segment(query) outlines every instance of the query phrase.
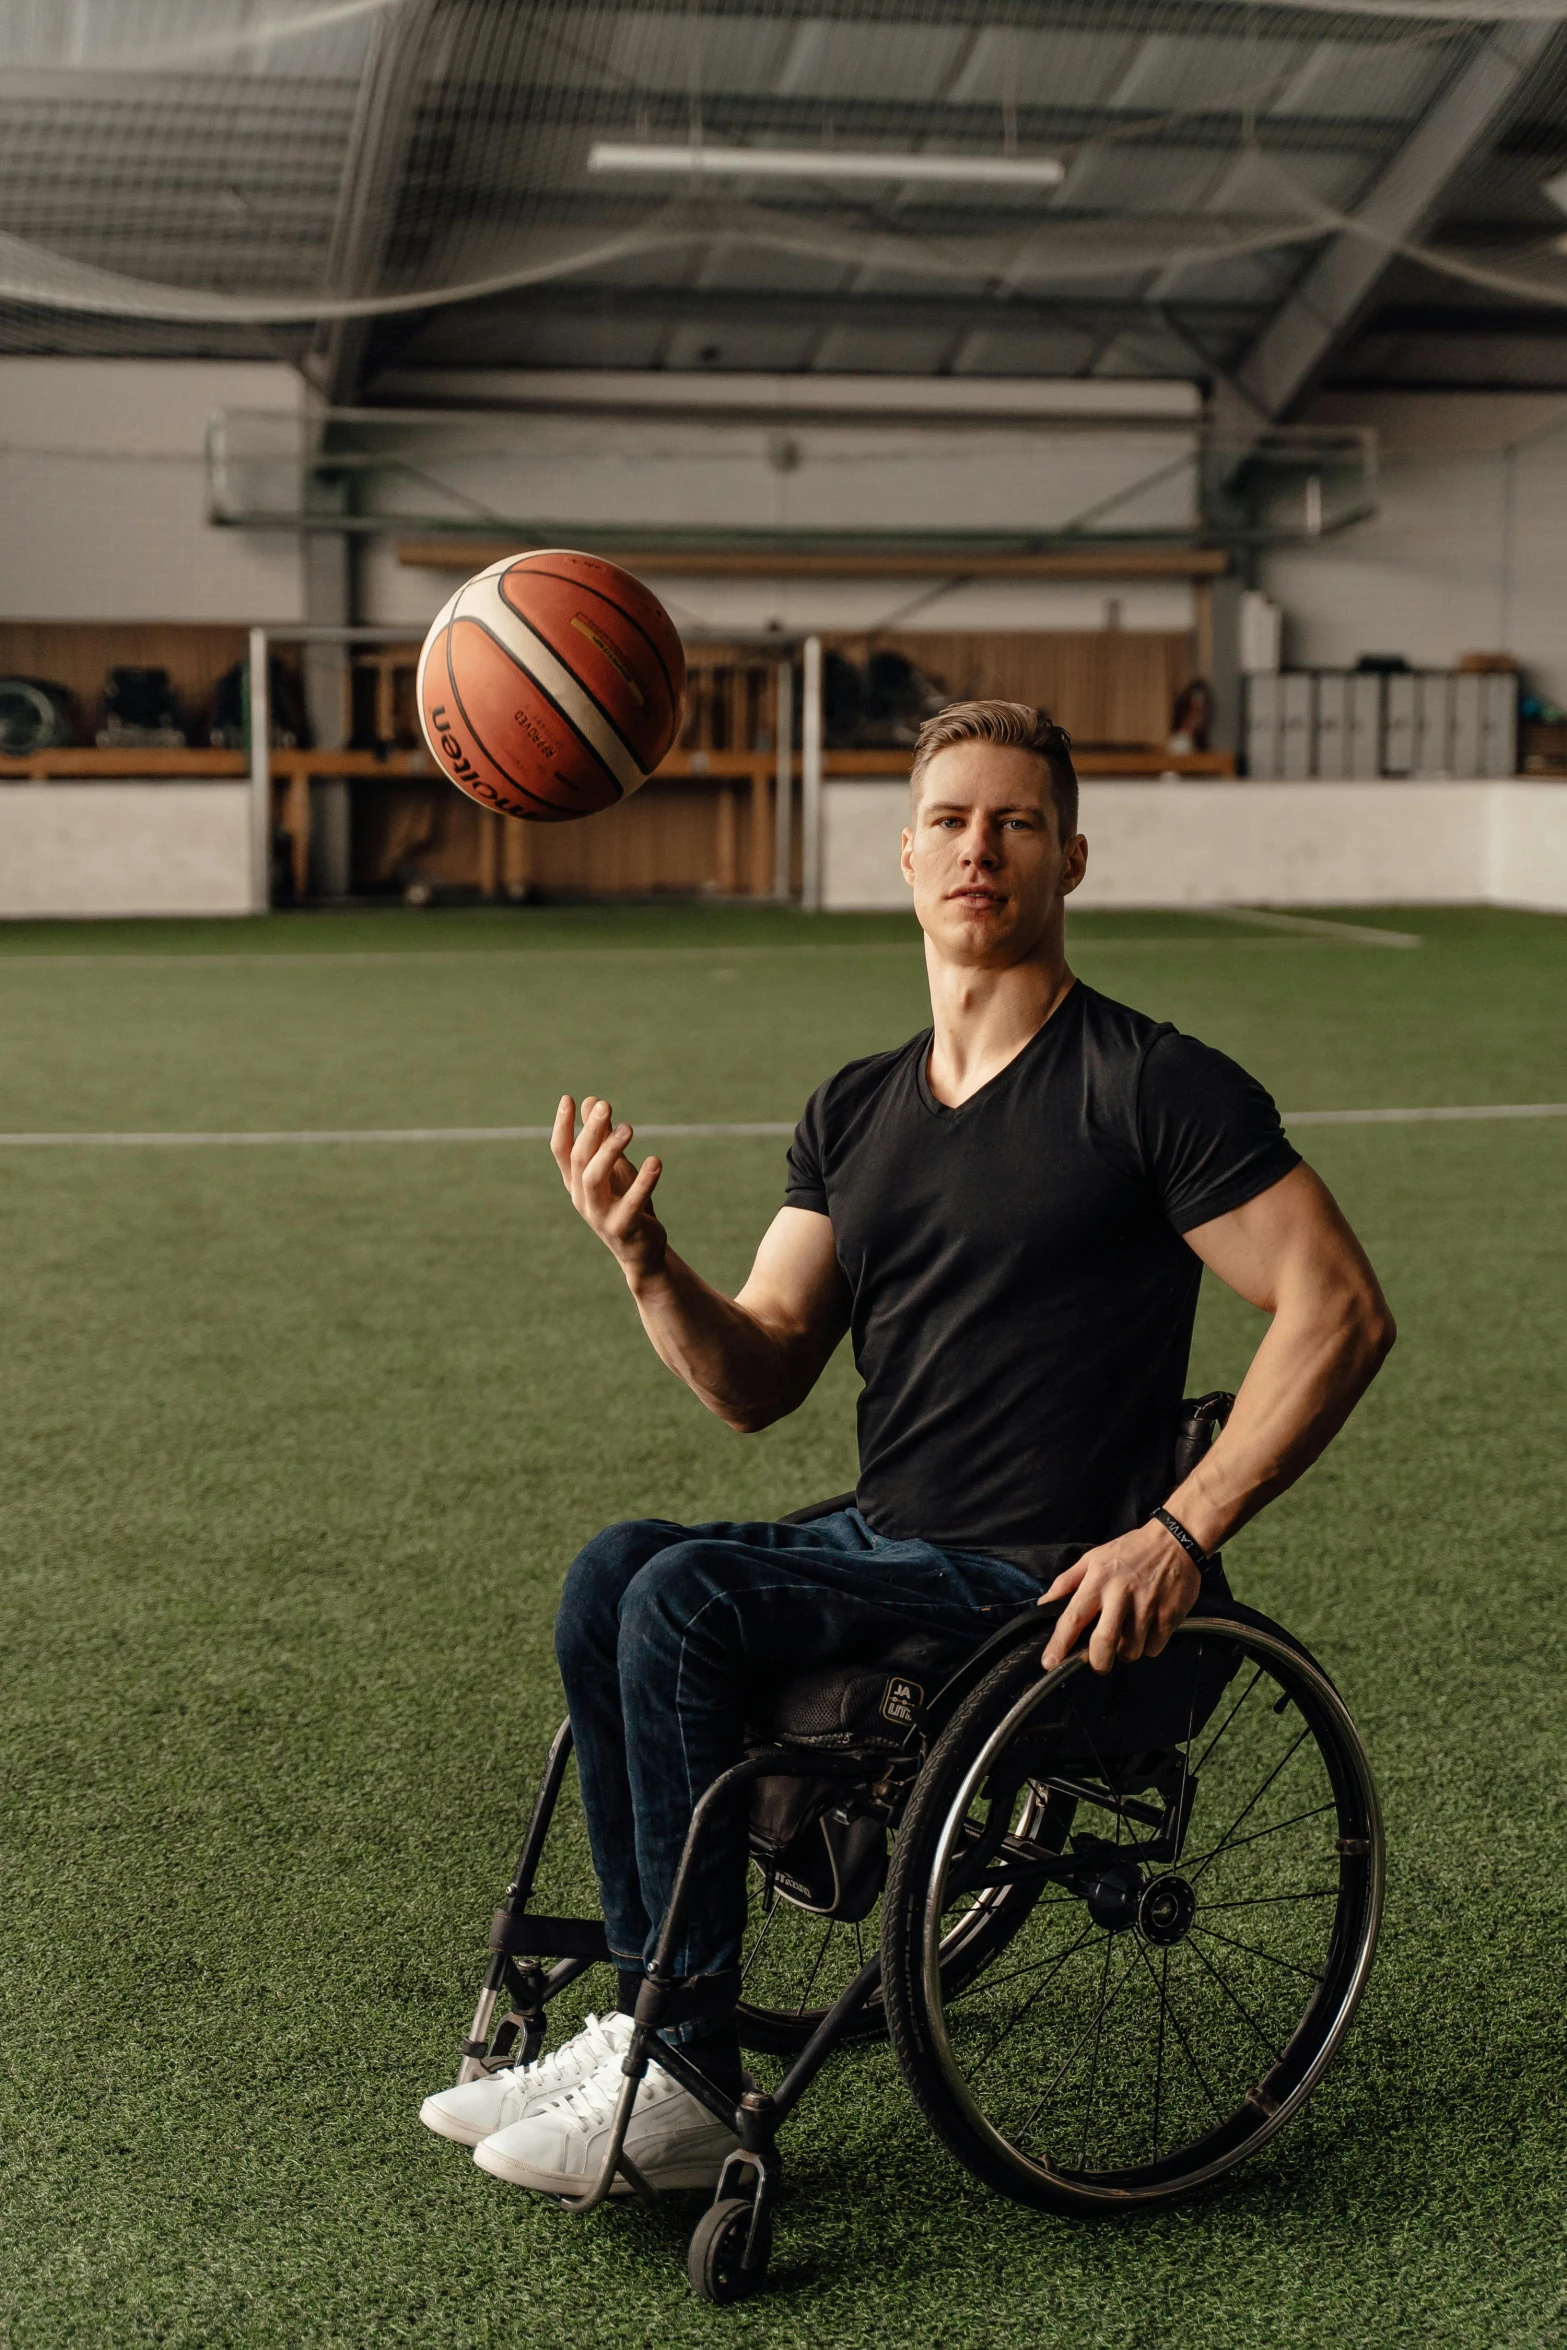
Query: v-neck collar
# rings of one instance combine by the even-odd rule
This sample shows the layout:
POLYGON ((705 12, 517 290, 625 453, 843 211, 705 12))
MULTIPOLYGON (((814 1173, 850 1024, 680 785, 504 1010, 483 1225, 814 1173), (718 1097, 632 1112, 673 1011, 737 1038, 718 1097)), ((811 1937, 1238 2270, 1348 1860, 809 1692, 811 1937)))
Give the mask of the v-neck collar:
POLYGON ((1064 1023, 1061 1015, 1080 997, 1083 983, 1075 974, 1072 984, 1041 1025, 1006 1063, 960 1104, 950 1105, 942 1102, 935 1096, 929 1080, 929 1059, 934 1046, 934 1027, 928 1033, 928 1037, 917 1057, 915 1075, 918 1098, 928 1113, 943 1119, 959 1118, 982 1103, 1031 1056, 1042 1050, 1042 1040, 1060 1033, 1064 1023))

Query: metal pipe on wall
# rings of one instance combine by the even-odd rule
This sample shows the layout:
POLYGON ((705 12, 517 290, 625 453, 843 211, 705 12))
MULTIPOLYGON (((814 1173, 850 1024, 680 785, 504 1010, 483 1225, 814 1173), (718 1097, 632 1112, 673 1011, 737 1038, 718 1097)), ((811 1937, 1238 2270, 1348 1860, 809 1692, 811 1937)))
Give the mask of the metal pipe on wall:
POLYGON ((249 673, 248 718, 250 765, 250 897, 252 913, 267 913, 270 905, 270 869, 272 825, 271 796, 269 661, 268 630, 253 626, 249 632, 249 673))
POLYGON ((822 641, 818 635, 810 635, 804 642, 801 764, 802 784, 802 907, 808 911, 820 911, 821 883, 822 756, 823 752, 822 641))

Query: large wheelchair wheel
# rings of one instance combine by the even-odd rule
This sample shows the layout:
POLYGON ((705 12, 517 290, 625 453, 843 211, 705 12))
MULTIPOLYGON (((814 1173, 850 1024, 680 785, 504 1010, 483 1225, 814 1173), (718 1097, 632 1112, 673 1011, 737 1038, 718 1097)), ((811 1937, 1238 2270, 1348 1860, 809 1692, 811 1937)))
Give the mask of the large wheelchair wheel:
MULTIPOLYGON (((742 2041, 751 2050, 788 2055, 802 2049, 830 2007, 880 1947, 885 1902, 880 1900, 864 1919, 852 1922, 803 1909, 770 1885, 754 1860, 750 1871, 748 1923, 742 1953, 742 1988, 737 2020, 742 2041)), ((948 1922, 941 1937, 941 1971, 949 1996, 967 1983, 995 1958, 1022 1926, 1038 1892, 1025 1882, 985 1887, 948 1922)), ((1044 1844, 1065 1832, 1066 1814, 1046 1796, 1027 1788, 1005 1824, 1044 1844)), ((845 2028, 844 2039, 884 2038, 889 2026, 880 1987, 845 2028)), ((985 1831, 989 1805, 982 1795, 964 1832, 971 1841, 985 1831)))
POLYGON ((1356 1729, 1327 1677, 1298 1643, 1266 1619, 1226 1602, 1200 1608, 1158 1658, 1095 1677, 1080 1656, 1047 1677, 1038 1668, 1038 1631, 976 1687, 930 1752, 905 1811, 882 1908, 885 1997, 894 2048, 912 2092, 947 2147, 979 2178, 1019 2201, 1082 2211, 1158 2204, 1212 2179, 1261 2146, 1305 2102, 1343 2039, 1368 1977, 1380 1918, 1384 1845, 1375 1788, 1356 1729), (967 1922, 1014 1889, 1030 1897, 1005 1944, 954 1981, 941 1954, 967 1922))

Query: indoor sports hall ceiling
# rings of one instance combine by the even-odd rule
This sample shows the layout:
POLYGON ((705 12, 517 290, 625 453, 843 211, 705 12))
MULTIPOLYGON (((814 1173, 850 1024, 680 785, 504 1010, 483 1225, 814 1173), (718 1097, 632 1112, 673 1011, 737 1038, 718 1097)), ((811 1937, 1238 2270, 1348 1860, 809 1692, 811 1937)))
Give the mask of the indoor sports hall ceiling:
POLYGON ((1302 383, 1567 386, 1567 3, 1498 0, 1488 9, 1238 0, 712 0, 690 8, 504 0, 0 0, 0 350, 282 357, 305 361, 333 402, 438 398, 445 370, 580 367, 1240 379, 1251 404, 1282 415, 1302 383), (1246 380, 1268 333, 1308 351, 1309 365, 1246 380), (910 162, 993 167, 989 177, 930 177, 910 162), (642 152, 608 170, 590 162, 603 144, 642 152))

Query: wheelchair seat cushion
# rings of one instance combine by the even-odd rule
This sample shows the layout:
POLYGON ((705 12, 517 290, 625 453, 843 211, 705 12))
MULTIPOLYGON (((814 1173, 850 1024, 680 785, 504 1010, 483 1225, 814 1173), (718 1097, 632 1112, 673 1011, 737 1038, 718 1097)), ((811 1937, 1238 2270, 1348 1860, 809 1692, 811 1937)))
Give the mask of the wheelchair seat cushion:
MULTIPOLYGON (((920 1673, 891 1664, 840 1663, 789 1676, 752 1692, 746 1728, 747 1751, 783 1746, 822 1752, 886 1755, 896 1751, 919 1724, 923 1706, 941 1680, 947 1651, 941 1644, 917 1639, 901 1643, 895 1654, 920 1673)), ((840 1780, 792 1776, 762 1778, 752 1785, 749 1809, 750 1848, 772 1868, 786 1852, 794 1852, 797 1874, 816 1888, 807 1899, 805 1884, 784 1886, 790 1897, 830 1912, 849 1882, 857 1883, 862 1873, 857 1861, 839 1870, 840 1855, 823 1844, 822 1814, 843 1793, 840 1780)))
POLYGON ((884 1667, 843 1664, 796 1674, 768 1687, 754 1702, 747 1728, 748 1745, 787 1744, 822 1751, 864 1750, 888 1753, 900 1746, 916 1723, 929 1690, 927 1681, 884 1667))

